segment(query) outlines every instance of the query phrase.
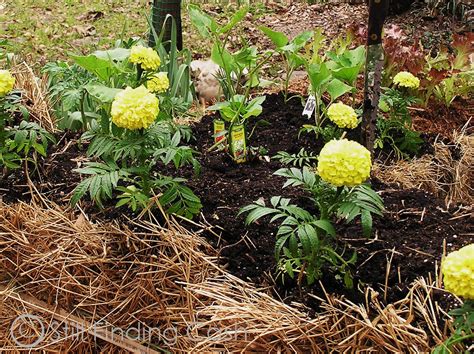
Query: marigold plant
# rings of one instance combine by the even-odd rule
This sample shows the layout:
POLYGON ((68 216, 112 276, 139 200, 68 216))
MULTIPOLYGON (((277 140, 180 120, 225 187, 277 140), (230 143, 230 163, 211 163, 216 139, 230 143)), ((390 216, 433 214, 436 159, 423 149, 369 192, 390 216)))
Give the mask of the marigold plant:
POLYGON ((119 127, 134 130, 144 128, 148 128, 155 120, 159 112, 159 102, 158 98, 143 86, 133 89, 129 87, 117 93, 112 104, 111 112, 112 122, 119 127))
POLYGON ((15 79, 8 70, 0 70, 0 97, 2 97, 6 95, 11 91, 12 91, 15 83, 15 79))
POLYGON ((160 73, 153 74, 146 84, 147 88, 152 92, 157 93, 162 93, 168 90, 170 84, 169 81, 168 76, 166 72, 158 72, 160 73))
POLYGON ((417 89, 418 88, 420 84, 420 80, 415 76, 409 72, 404 71, 402 72, 397 73, 393 79, 394 84, 398 85, 399 86, 408 88, 417 89))
POLYGON ((457 251, 451 252, 448 256, 443 259, 441 267, 444 277, 444 281, 445 289, 458 296, 464 297, 466 299, 474 300, 474 244, 471 244, 462 248, 457 251))
POLYGON ((135 64, 139 64, 142 69, 150 71, 157 70, 161 63, 160 57, 159 57, 158 53, 151 48, 142 46, 140 45, 136 45, 131 48, 130 56, 129 61, 135 64))
POLYGON ((355 186, 361 184, 370 176, 371 166, 371 159, 370 152, 363 146, 357 142, 344 139, 339 140, 333 140, 327 143, 320 152, 317 169, 318 173, 323 180, 337 187, 344 186, 355 186))
POLYGON ((357 115, 353 108, 341 102, 332 104, 327 111, 328 118, 333 122, 340 128, 347 128, 352 129, 356 128, 358 124, 357 115))

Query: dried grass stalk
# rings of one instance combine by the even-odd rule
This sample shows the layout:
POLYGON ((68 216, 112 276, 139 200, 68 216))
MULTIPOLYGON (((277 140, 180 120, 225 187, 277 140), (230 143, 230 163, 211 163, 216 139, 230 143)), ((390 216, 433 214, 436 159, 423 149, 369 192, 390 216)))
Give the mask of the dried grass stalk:
MULTIPOLYGON (((0 347, 10 350, 18 350, 9 333, 11 323, 19 314, 30 313, 41 315, 48 325, 55 317, 14 298, 12 292, 33 298, 76 318, 91 323, 100 323, 107 328, 118 327, 124 330, 133 328, 175 329, 175 341, 171 342, 154 332, 141 343, 156 350, 167 349, 173 352, 283 352, 312 353, 368 351, 384 352, 428 352, 432 344, 443 340, 444 336, 435 320, 437 305, 432 303, 430 295, 432 288, 421 280, 415 283, 407 299, 384 307, 372 290, 367 291, 367 305, 357 305, 345 300, 321 294, 322 311, 316 318, 310 319, 301 306, 289 306, 220 269, 214 251, 203 239, 171 221, 168 229, 149 222, 123 224, 113 223, 92 223, 83 215, 54 206, 47 208, 21 203, 16 205, 0 204, 0 278, 8 290, 0 293, 0 347)), ((42 349, 81 352, 89 352, 99 349, 104 352, 124 352, 121 348, 88 335, 80 340, 71 338, 46 343, 42 349)))

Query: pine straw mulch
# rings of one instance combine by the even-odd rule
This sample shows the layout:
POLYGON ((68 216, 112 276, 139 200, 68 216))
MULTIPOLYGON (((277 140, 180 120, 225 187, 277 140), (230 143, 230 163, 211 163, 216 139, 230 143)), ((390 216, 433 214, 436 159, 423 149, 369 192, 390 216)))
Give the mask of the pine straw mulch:
MULTIPOLYGON (((375 162, 373 170, 373 174, 386 184, 395 184, 405 189, 416 188, 425 190, 444 200, 447 206, 461 204, 469 206, 474 204, 474 164, 474 136, 467 133, 465 128, 459 132, 454 131, 452 136, 453 142, 449 144, 437 139, 433 145, 435 154, 427 154, 411 160, 400 160, 393 163, 375 162)), ((469 127, 469 121, 465 127, 469 127)))
MULTIPOLYGON (((41 317, 46 329, 45 336, 38 349, 83 352, 99 351, 104 352, 152 352, 163 349, 178 352, 226 351, 231 352, 289 352, 312 353, 365 351, 390 352, 425 352, 445 338, 446 327, 436 320, 446 315, 430 297, 437 288, 421 279, 415 282, 406 298, 387 306, 383 305, 374 291, 368 289, 364 306, 321 293, 322 309, 315 319, 307 317, 300 305, 288 306, 266 294, 265 290, 236 278, 218 267, 216 253, 203 238, 186 230, 170 219, 166 228, 154 222, 130 220, 126 225, 113 222, 93 223, 83 214, 54 205, 18 203, 14 205, 0 204, 0 245, 1 249, 0 298, 0 346, 6 350, 19 350, 12 338, 10 328, 20 314, 34 314, 41 317), (120 341, 109 333, 118 327, 122 329, 139 328, 148 335, 139 342, 131 339, 120 341), (80 336, 65 338, 54 333, 52 321, 83 329, 80 336), (168 332, 161 338, 158 330, 168 332), (95 333, 99 340, 86 333, 95 333)), ((17 323, 12 332, 20 331, 32 341, 38 328, 34 323, 17 323)))
POLYGON ((21 89, 22 98, 21 103, 28 111, 30 116, 29 120, 37 123, 49 132, 53 133, 53 132, 57 131, 55 118, 51 114, 51 103, 47 93, 48 92, 47 85, 48 80, 46 75, 37 76, 33 70, 27 62, 24 61, 19 63, 15 63, 12 67, 11 71, 15 79, 15 88, 21 89))

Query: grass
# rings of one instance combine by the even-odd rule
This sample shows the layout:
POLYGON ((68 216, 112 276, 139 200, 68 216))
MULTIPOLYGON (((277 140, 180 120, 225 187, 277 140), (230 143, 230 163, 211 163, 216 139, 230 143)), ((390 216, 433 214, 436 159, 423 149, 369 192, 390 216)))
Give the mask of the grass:
MULTIPOLYGON (((68 58, 68 53, 88 53, 92 50, 112 47, 116 39, 138 36, 146 39, 147 29, 146 15, 152 10, 148 0, 61 0, 9 0, 5 2, 0 1, 0 39, 7 39, 9 43, 7 50, 25 59, 30 63, 41 66, 49 61, 68 58)), ((199 53, 204 56, 209 55, 210 44, 202 40, 190 24, 186 12, 186 4, 190 2, 185 0, 182 5, 183 33, 185 44, 194 53, 199 53)), ((211 11, 218 21, 225 22, 235 11, 235 3, 228 6, 221 1, 221 7, 223 11, 211 11)), ((251 4, 250 12, 257 17, 269 12, 261 2, 251 4)), ((202 1, 200 5, 212 7, 217 5, 208 3, 204 5, 202 1)))
POLYGON ((143 36, 147 30, 147 22, 145 16, 149 9, 147 0, 84 0, 80 1, 66 0, 61 1, 51 0, 10 0, 0 5, 0 22, 2 26, 0 30, 0 38, 7 39, 10 45, 7 50, 33 62, 38 62, 42 64, 50 60, 67 58, 69 52, 87 52, 91 49, 109 47, 122 35, 126 38, 133 36, 143 36))

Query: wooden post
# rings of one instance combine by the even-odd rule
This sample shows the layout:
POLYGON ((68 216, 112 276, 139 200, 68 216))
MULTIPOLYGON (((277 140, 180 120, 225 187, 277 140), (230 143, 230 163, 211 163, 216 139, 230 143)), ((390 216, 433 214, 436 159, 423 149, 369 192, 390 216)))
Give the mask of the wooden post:
POLYGON ((382 30, 384 22, 388 12, 389 0, 369 0, 369 7, 368 33, 367 44, 367 51, 365 75, 364 100, 364 105, 361 129, 361 142, 373 155, 374 145, 377 114, 377 110, 380 94, 381 75, 384 61, 382 41, 382 30))

